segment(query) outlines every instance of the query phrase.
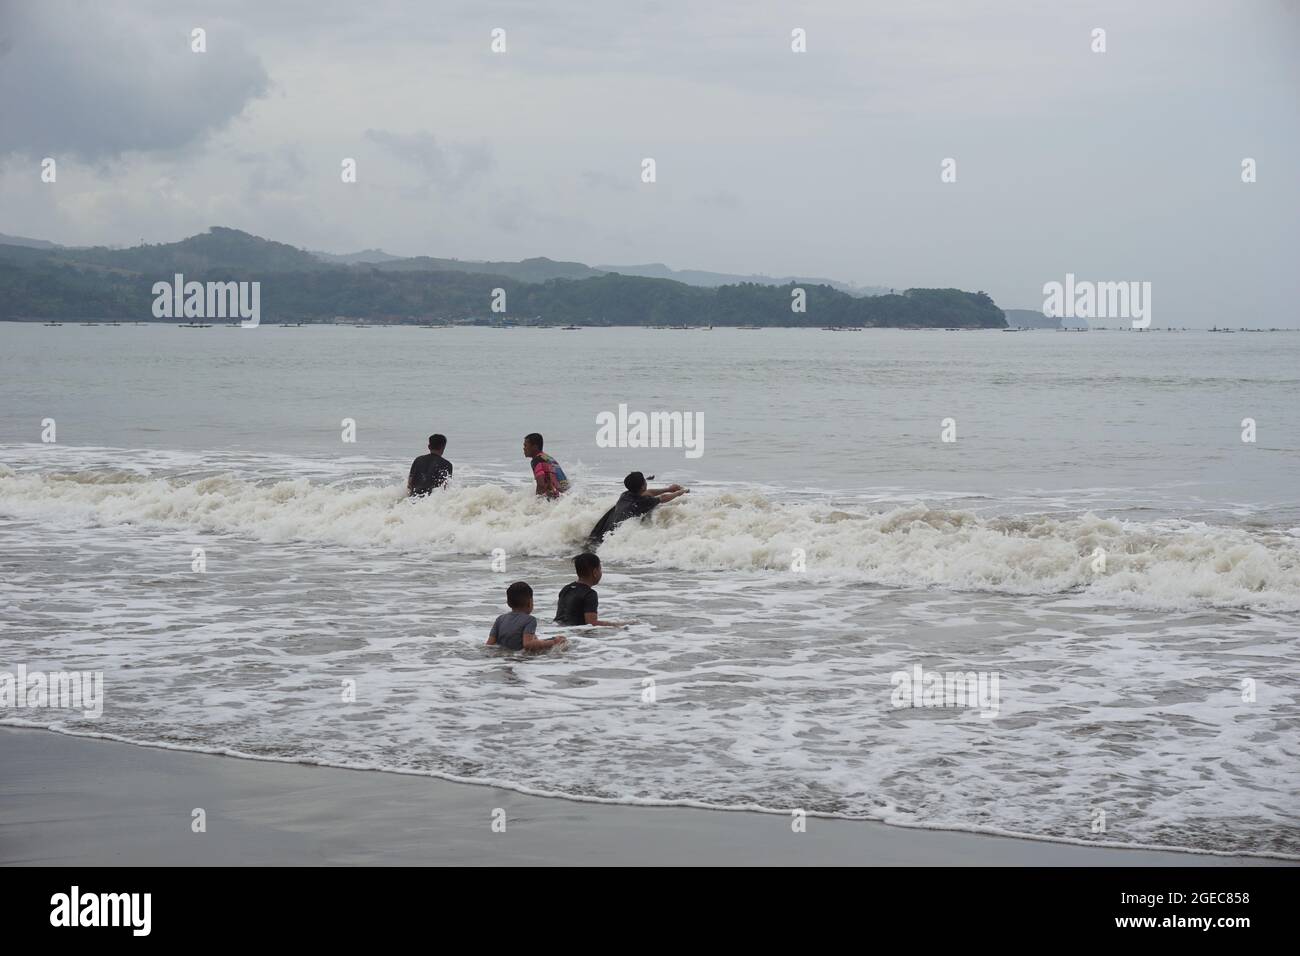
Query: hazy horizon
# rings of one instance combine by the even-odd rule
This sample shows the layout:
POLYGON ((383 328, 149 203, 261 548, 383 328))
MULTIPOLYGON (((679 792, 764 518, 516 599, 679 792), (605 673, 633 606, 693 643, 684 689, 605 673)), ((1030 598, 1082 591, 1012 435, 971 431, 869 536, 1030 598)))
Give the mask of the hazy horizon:
POLYGON ((1294 175, 1300 144, 1300 4, 1271 0, 1230 7, 1210 2, 1041 6, 1017 0, 983 11, 949 0, 874 11, 843 3, 725 5, 708 9, 668 2, 618 9, 580 0, 537 11, 514 3, 319 5, 113 3, 28 5, 0 0, 0 231, 74 246, 172 242, 219 224, 314 251, 344 254, 366 249, 471 260, 555 259, 588 263, 656 264, 722 273, 819 276, 865 286, 983 289, 1004 309, 1041 309, 1043 284, 1065 278, 1152 283, 1153 326, 1296 325, 1300 191, 1294 175), (357 182, 340 181, 342 159, 356 159, 357 182), (40 180, 44 157, 57 160, 57 182, 40 180), (194 27, 206 30, 206 53, 190 51, 194 27), (940 182, 941 162, 956 159, 956 182, 940 182), (656 160, 656 182, 640 181, 645 157, 656 160), (1244 158, 1257 162, 1257 182, 1241 181, 1244 158), (806 53, 790 49, 795 28, 806 30, 806 53), (506 52, 491 52, 495 28, 505 29, 506 52), (1092 51, 1095 28, 1106 30, 1106 52, 1092 51))

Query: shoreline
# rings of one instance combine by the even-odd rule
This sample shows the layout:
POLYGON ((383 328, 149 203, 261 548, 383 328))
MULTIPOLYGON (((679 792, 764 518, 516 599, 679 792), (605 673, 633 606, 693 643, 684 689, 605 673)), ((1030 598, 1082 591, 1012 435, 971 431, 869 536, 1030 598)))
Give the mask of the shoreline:
MULTIPOLYGON (((693 331, 730 330, 740 331, 785 330, 848 332, 857 331, 969 331, 1110 332, 1237 333, 1300 332, 1300 327, 1245 327, 1227 328, 1190 326, 1138 327, 1094 325, 1086 328, 1012 325, 997 326, 977 325, 944 326, 865 325, 828 327, 809 324, 795 325, 730 325, 724 324, 679 326, 636 324, 560 324, 561 320, 545 324, 498 324, 473 322, 397 321, 362 319, 344 322, 325 320, 303 319, 258 322, 258 327, 295 327, 446 329, 539 330, 551 331, 629 329, 663 331, 693 331)), ((241 327, 239 319, 221 318, 185 322, 177 319, 85 318, 0 317, 0 323, 49 326, 147 326, 193 328, 241 327)))
POLYGON ((1260 866, 1295 865, 1287 859, 1168 850, 1128 849, 951 830, 941 830, 809 815, 804 833, 793 833, 788 814, 602 802, 534 795, 486 784, 454 782, 433 776, 214 755, 32 728, 0 726, 0 763, 7 771, 0 781, 0 865, 773 865, 1260 866), (206 814, 206 833, 193 833, 190 824, 196 807, 206 814))

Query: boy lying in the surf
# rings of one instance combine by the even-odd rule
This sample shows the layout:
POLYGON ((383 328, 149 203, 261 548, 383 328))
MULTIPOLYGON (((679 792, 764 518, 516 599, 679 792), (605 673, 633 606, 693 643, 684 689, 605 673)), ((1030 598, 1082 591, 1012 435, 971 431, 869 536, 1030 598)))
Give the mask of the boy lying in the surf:
POLYGON ((596 523, 588 537, 587 546, 593 550, 619 523, 634 517, 643 517, 660 504, 669 502, 682 495, 688 494, 690 490, 676 484, 661 488, 649 489, 646 477, 640 472, 632 472, 623 480, 626 490, 611 509, 596 523))
POLYGON ((562 634, 550 640, 536 638, 537 620, 531 613, 533 609, 533 591, 527 583, 521 581, 511 584, 506 591, 507 603, 511 610, 498 616, 492 626, 486 644, 512 650, 535 652, 545 651, 565 643, 566 639, 562 634))

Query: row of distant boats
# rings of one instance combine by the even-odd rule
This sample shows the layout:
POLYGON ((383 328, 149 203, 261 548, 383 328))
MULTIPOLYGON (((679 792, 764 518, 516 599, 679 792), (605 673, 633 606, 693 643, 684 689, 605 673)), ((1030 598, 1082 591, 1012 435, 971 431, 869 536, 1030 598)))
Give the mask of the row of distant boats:
MULTIPOLYGON (((405 327, 399 324, 379 323, 264 323, 269 326, 297 328, 309 325, 348 325, 354 328, 388 328, 405 327)), ((140 321, 124 323, 116 321, 108 322, 82 322, 77 324, 84 326, 105 326, 116 327, 126 325, 145 326, 150 325, 173 324, 140 321)), ((219 325, 223 327, 236 328, 240 327, 240 323, 213 323, 193 322, 191 323, 176 323, 175 327, 188 329, 209 328, 219 325)), ((524 327, 513 325, 483 326, 458 326, 450 324, 422 324, 414 327, 430 329, 467 327, 508 328, 519 328, 524 327)), ((679 325, 675 326, 642 326, 646 328, 669 330, 689 330, 712 331, 714 326, 696 326, 679 325)), ((841 332, 862 332, 862 327, 832 327, 823 327, 822 331, 841 332)), ((568 325, 560 327, 550 327, 565 331, 580 331, 584 326, 568 325)), ((55 321, 47 321, 42 324, 47 327, 60 327, 67 323, 55 321)), ((747 325, 736 327, 741 330, 760 330, 763 326, 747 325)))
MULTIPOLYGON (((384 328, 411 327, 390 323, 263 323, 269 326, 288 327, 295 328, 310 325, 344 325, 356 328, 384 328)), ((167 323, 137 321, 124 323, 117 321, 89 321, 76 324, 83 326, 104 326, 117 327, 125 325, 141 326, 171 324, 167 323)), ((177 328, 209 328, 217 326, 236 328, 241 327, 239 322, 219 323, 192 322, 188 323, 174 323, 177 328)), ((525 327, 511 324, 491 326, 461 326, 449 324, 422 324, 413 327, 432 329, 467 327, 508 328, 518 328, 525 327)), ((642 326, 646 328, 669 330, 689 330, 712 331, 714 326, 697 326, 678 325, 674 326, 642 326)), ((863 327, 842 327, 834 326, 821 329, 827 331, 861 332, 863 327)), ((565 331, 580 331, 584 326, 567 325, 560 327, 550 327, 565 331)), ((47 321, 42 324, 47 327, 61 327, 67 323, 56 321, 47 321)), ((735 327, 742 330, 757 330, 764 326, 747 325, 735 327)))
MULTIPOLYGON (((270 327, 297 328, 313 325, 349 326, 355 328, 384 328, 413 327, 431 329, 458 328, 554 328, 564 331, 578 331, 585 327, 576 325, 556 326, 521 326, 510 324, 487 326, 468 326, 448 324, 422 324, 415 326, 387 323, 262 323, 270 327)), ((157 322, 82 321, 78 325, 119 327, 125 325, 143 326, 173 324, 157 322)), ((899 327, 906 331, 992 331, 981 327, 899 327)), ((240 322, 214 323, 193 322, 189 323, 175 323, 175 327, 189 329, 211 328, 217 325, 230 328, 240 328, 240 322)), ((1205 331, 1218 333, 1294 331, 1286 329, 1221 328, 1217 326, 1205 331)), ((1036 329, 1025 327, 1012 327, 999 330, 1005 332, 1042 331, 1075 332, 1089 332, 1089 328, 1036 329)), ((649 329, 712 331, 714 326, 673 325, 669 326, 640 326, 649 329)), ((861 332, 866 327, 827 326, 820 330, 831 332, 861 332)), ((1095 331, 1196 331, 1191 329, 1108 329, 1099 326, 1095 331)), ((760 330, 767 327, 755 325, 734 326, 738 330, 760 330)), ((60 327, 68 323, 56 321, 47 321, 42 324, 47 327, 60 327)))

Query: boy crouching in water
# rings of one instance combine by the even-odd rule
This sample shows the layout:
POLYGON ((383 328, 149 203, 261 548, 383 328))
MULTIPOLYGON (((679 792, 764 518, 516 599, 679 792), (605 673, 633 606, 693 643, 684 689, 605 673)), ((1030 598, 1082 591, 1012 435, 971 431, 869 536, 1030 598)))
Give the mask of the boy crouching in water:
POLYGON ((566 585, 559 593, 555 623, 570 626, 588 625, 610 627, 624 627, 623 623, 599 620, 598 611, 598 595, 594 587, 602 580, 602 569, 599 557, 595 553, 586 552, 575 557, 574 563, 577 580, 566 585))
POLYGON ((498 616, 492 625, 487 645, 518 651, 541 652, 566 643, 565 637, 560 635, 552 639, 540 639, 536 637, 537 619, 532 615, 533 605, 533 591, 526 582, 515 582, 506 589, 507 603, 511 610, 498 616))

